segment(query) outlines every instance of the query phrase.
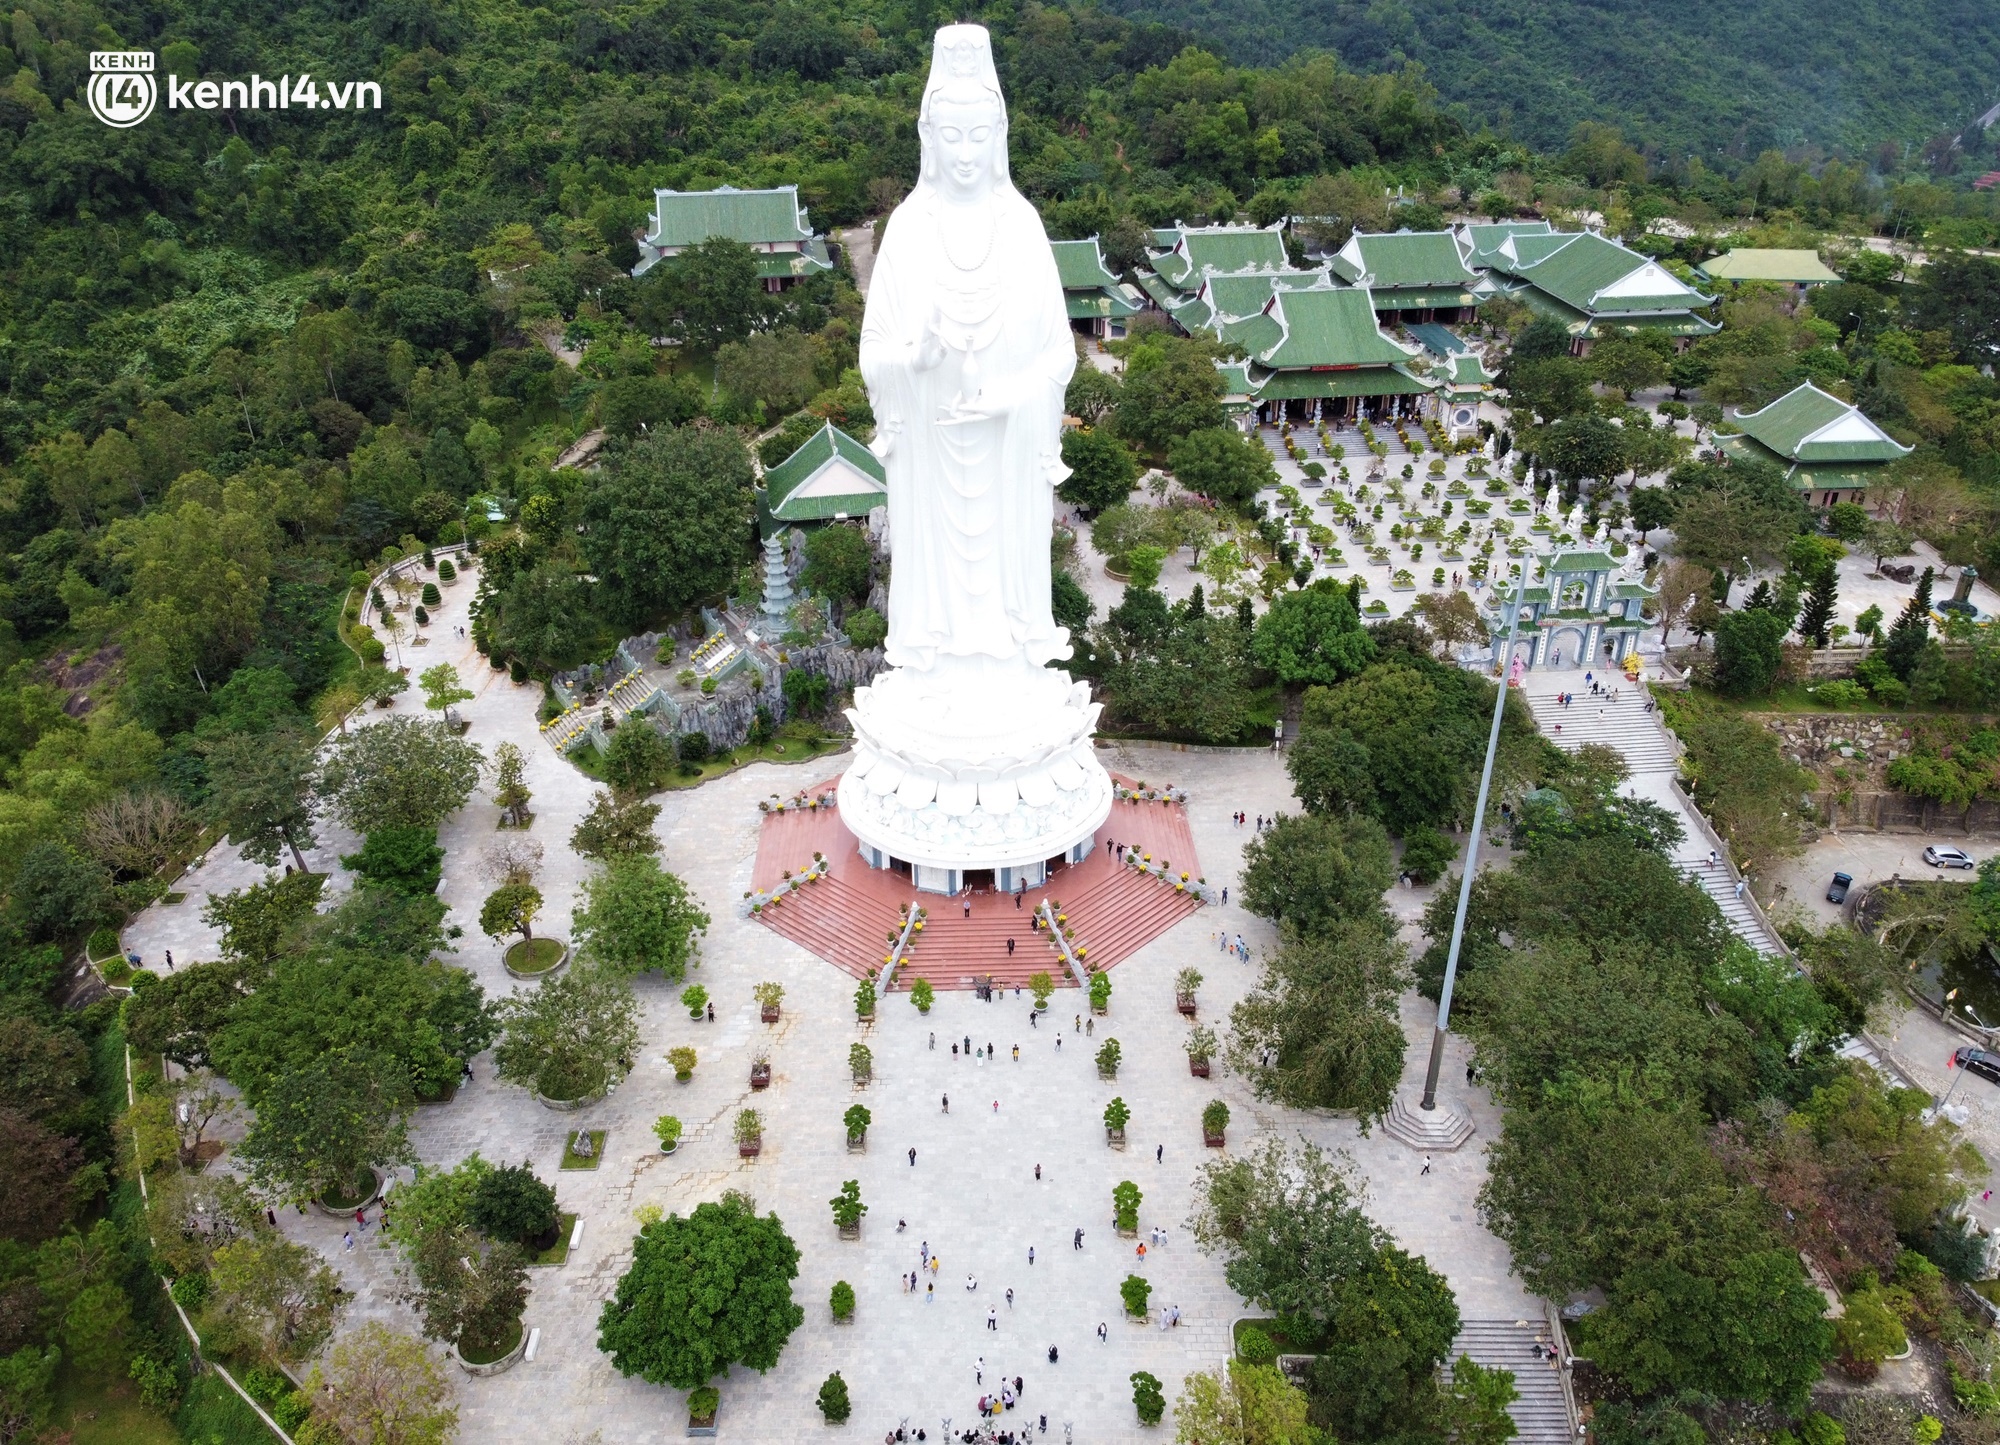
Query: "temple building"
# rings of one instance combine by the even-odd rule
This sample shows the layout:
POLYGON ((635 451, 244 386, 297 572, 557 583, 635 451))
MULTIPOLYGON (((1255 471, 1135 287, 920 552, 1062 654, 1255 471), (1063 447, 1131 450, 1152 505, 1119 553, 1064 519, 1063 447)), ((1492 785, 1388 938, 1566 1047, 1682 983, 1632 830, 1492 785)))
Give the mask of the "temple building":
POLYGON ((1490 281, 1499 294, 1514 296, 1540 315, 1558 320, 1570 335, 1572 354, 1585 357, 1596 340, 1628 330, 1659 330, 1673 337, 1683 349, 1695 338, 1716 333, 1721 325, 1705 316, 1715 301, 1682 282, 1655 260, 1594 232, 1575 233, 1516 231, 1470 259, 1490 268, 1490 281))
POLYGON ((1369 234, 1356 231, 1327 261, 1333 276, 1350 285, 1368 288, 1383 324, 1439 322, 1449 324, 1469 322, 1484 294, 1479 289, 1481 277, 1467 264, 1454 234, 1449 231, 1369 234))
POLYGON ((638 240, 640 260, 631 273, 636 277, 693 246, 720 236, 745 243, 757 254, 758 271, 767 291, 778 292, 806 277, 833 268, 824 240, 812 232, 805 207, 800 204, 794 184, 762 190, 741 190, 728 186, 696 193, 656 188, 654 216, 646 234, 638 240))
POLYGON ((784 461, 766 471, 756 492, 759 530, 766 535, 787 527, 810 527, 830 522, 866 518, 874 508, 887 505, 886 475, 882 463, 869 448, 829 422, 784 461))
POLYGON ((1840 276, 1823 263, 1816 251, 1804 249, 1764 249, 1736 248, 1702 263, 1694 269, 1707 280, 1740 284, 1748 280, 1788 285, 1801 293, 1809 287, 1840 281, 1840 276))
POLYGON ((1775 462, 1804 494, 1809 505, 1830 506, 1843 500, 1865 505, 1870 487, 1879 481, 1888 465, 1913 450, 1896 442, 1854 406, 1806 382, 1757 411, 1736 411, 1729 418, 1742 434, 1717 439, 1725 453, 1775 462))
MULTIPOLYGON (((1526 561, 1539 569, 1539 579, 1525 588, 1515 653, 1527 667, 1590 667, 1606 663, 1618 663, 1637 650, 1641 634, 1648 625, 1641 615, 1645 600, 1658 594, 1658 588, 1622 575, 1621 564, 1605 552, 1570 548, 1526 561)), ((1516 583, 1512 579, 1496 583, 1487 593, 1486 610, 1491 642, 1491 666, 1500 667, 1507 633, 1506 603, 1513 599, 1516 583)))
POLYGON ((1155 306, 1173 316, 1197 295, 1208 273, 1236 273, 1254 270, 1279 271, 1291 268, 1282 232, 1278 227, 1219 226, 1215 227, 1185 227, 1156 234, 1156 239, 1172 238, 1168 245, 1148 249, 1148 263, 1138 273, 1138 284, 1155 306))
POLYGON ((1051 241, 1072 329, 1097 338, 1122 338, 1126 320, 1142 309, 1142 302, 1109 270, 1103 258, 1098 236, 1084 240, 1051 241))
POLYGON ((1224 390, 1239 384, 1247 388, 1247 401, 1260 421, 1294 420, 1343 422, 1360 416, 1372 420, 1417 414, 1419 400, 1432 394, 1438 383, 1418 376, 1409 366, 1419 353, 1391 339, 1381 328, 1369 290, 1324 284, 1296 289, 1274 286, 1262 307, 1253 315, 1220 324, 1220 338, 1244 349, 1248 365, 1224 368, 1224 390))
POLYGON ((1437 383, 1438 418, 1453 441, 1478 433, 1479 404, 1494 395, 1496 378, 1472 346, 1439 322, 1405 324, 1404 330, 1432 356, 1427 375, 1437 383))

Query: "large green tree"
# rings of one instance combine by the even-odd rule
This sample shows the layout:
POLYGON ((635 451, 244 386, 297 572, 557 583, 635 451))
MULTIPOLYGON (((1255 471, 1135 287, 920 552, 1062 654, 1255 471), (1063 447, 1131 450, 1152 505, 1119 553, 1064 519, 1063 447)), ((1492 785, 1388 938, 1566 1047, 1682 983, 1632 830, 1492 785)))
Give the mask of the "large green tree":
POLYGON ((308 731, 286 724, 263 733, 235 733, 218 740, 209 749, 210 804, 216 817, 250 861, 269 865, 277 863, 282 850, 288 850, 299 873, 309 872, 302 849, 314 845, 316 741, 308 731))
POLYGON ((679 611, 730 586, 748 555, 754 474, 749 453, 733 431, 697 425, 656 432, 612 454, 583 500, 581 549, 606 592, 608 607, 621 618, 636 623, 656 614, 679 611))
POLYGON ((1375 656, 1374 644, 1364 631, 1346 590, 1331 579, 1320 579, 1304 590, 1281 594, 1257 623, 1250 648, 1257 661, 1288 685, 1310 684, 1331 685, 1359 673, 1375 656))
POLYGON ((698 934, 705 932, 710 919, 679 877, 662 869, 653 854, 642 852, 613 861, 587 879, 572 920, 573 938, 581 958, 627 975, 656 970, 672 981, 683 977, 698 934))
POLYGON ((749 1198, 730 1193, 719 1202, 702 1202, 687 1216, 672 1215, 645 1225, 634 1243, 632 1262, 599 1316, 599 1345, 623 1374, 682 1389, 695 1389, 739 1363, 766 1373, 775 1366, 790 1335, 804 1320, 804 1310, 792 1300, 791 1282, 798 1274, 799 1252, 774 1213, 758 1217, 749 1198))
POLYGON ((381 828, 435 829, 466 804, 477 782, 484 759, 479 747, 464 741, 441 721, 393 717, 333 738, 319 773, 318 789, 344 823, 363 835, 381 828))

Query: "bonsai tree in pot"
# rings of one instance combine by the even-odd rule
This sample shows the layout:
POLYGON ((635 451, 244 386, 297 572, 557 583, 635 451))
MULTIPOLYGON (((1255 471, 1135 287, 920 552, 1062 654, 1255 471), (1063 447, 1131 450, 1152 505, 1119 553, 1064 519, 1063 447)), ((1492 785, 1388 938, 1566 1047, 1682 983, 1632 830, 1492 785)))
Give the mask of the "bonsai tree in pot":
POLYGON ((688 1397, 689 1427, 709 1427, 714 1425, 719 1410, 720 1392, 714 1386, 701 1386, 691 1391, 688 1397))
POLYGON ((1121 1097, 1114 1097, 1106 1107, 1103 1114, 1108 1143, 1114 1148, 1123 1149, 1126 1143, 1126 1128, 1132 1113, 1121 1097))
POLYGON ((864 1044, 856 1042, 850 1045, 849 1056, 849 1064, 852 1077, 857 1086, 865 1086, 872 1077, 872 1051, 864 1044))
POLYGON ((687 1046, 679 1046, 667 1052, 667 1059, 674 1071, 677 1082, 685 1083, 690 1080, 698 1061, 696 1050, 687 1046))
POLYGON ((1158 1424, 1164 1416, 1166 1404, 1160 1379, 1147 1372, 1139 1371, 1133 1373, 1129 1378, 1133 1386, 1133 1397, 1136 1413, 1141 1424, 1150 1426, 1158 1424))
POLYGON ((1112 1079, 1116 1077, 1122 1057, 1122 1049, 1117 1039, 1111 1037, 1101 1046, 1096 1055, 1096 1064, 1101 1078, 1112 1079))
POLYGON ((1148 1311, 1149 1298, 1152 1287, 1148 1280, 1135 1274, 1127 1276, 1119 1288, 1126 1313, 1133 1318, 1144 1318, 1148 1311))
POLYGON ((1108 974, 1100 970, 1091 975, 1088 991, 1092 1012, 1100 1017, 1107 1014, 1112 988, 1108 974))
POLYGON ((1041 970, 1029 975, 1028 986, 1034 998, 1036 1012, 1046 1011, 1055 986, 1053 978, 1047 970, 1041 970))
POLYGON ((753 993, 759 1003, 762 1021, 766 1023, 775 1023, 779 1021, 781 1012, 781 1003, 784 993, 783 987, 776 982, 762 982, 753 987, 753 993))
POLYGON ((837 1425, 845 1423, 851 1415, 851 1406, 848 1389, 839 1371, 833 1371, 820 1387, 817 1399, 818 1405, 827 1423, 837 1425))
POLYGON ((831 1290, 829 1301, 831 1313, 836 1323, 846 1323, 852 1318, 857 1300, 852 1287, 847 1281, 836 1281, 831 1290))
POLYGON ((857 1017, 864 1021, 873 1021, 877 996, 873 978, 862 979, 854 994, 857 1017))
POLYGON ((669 1115, 662 1115, 654 1122, 653 1129, 660 1143, 662 1153, 670 1155, 676 1152, 683 1129, 681 1121, 676 1117, 669 1115))
POLYGON ((1205 1144, 1209 1147, 1222 1147, 1225 1141, 1225 1133, 1229 1120, 1230 1112, 1226 1104, 1218 1099, 1210 1102, 1204 1109, 1202 1115, 1202 1125, 1205 1144))
POLYGON ((1119 1233, 1128 1237, 1135 1235, 1138 1227, 1138 1211, 1143 1197, 1138 1185, 1126 1179, 1113 1187, 1112 1196, 1114 1207, 1114 1224, 1119 1233))
POLYGON ((1179 1013, 1192 1019, 1196 1012, 1195 994, 1203 980, 1203 975, 1194 967, 1184 967, 1177 973, 1175 981, 1176 1006, 1179 1013))
POLYGON ((866 1132, 872 1120, 872 1115, 866 1107, 857 1103, 850 1106, 845 1112, 843 1119, 847 1133, 847 1144, 850 1151, 860 1150, 865 1144, 866 1132))
POLYGON ((699 984, 692 984, 680 994, 680 1002, 688 1009, 690 1020, 702 1021, 709 998, 707 990, 699 984))
POLYGON ((1204 1026, 1197 1026, 1188 1035, 1184 1046, 1188 1056, 1190 1072, 1193 1076, 1205 1078, 1210 1076, 1211 1062, 1219 1048, 1218 1040, 1213 1031, 1204 1026))
POLYGON ((834 1219, 841 1237, 849 1239, 858 1239, 861 1221, 869 1207, 861 1201, 858 1179, 843 1182, 839 1193, 829 1201, 834 1219))
POLYGON ((911 1000, 921 1014, 928 1014, 935 1001, 935 993, 933 987, 927 978, 918 977, 911 986, 910 993, 911 1000))
POLYGON ((746 1108, 739 1111, 734 1123, 733 1131, 739 1150, 739 1157, 755 1157, 761 1150, 762 1118, 757 1110, 746 1108))
POLYGON ((750 1070, 750 1084, 753 1090, 761 1090, 768 1087, 772 1075, 767 1051, 760 1049, 754 1055, 750 1070))

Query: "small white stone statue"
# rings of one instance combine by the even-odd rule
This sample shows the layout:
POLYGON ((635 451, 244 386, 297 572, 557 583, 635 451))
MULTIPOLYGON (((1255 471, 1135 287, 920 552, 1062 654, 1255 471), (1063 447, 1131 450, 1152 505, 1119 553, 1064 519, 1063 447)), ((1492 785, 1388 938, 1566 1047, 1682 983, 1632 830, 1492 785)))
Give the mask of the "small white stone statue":
POLYGON ((1087 838, 1109 812, 1110 786, 1091 744, 1098 709, 1085 685, 1046 665, 1071 656, 1068 632, 1052 619, 1049 555, 1055 487, 1069 474, 1060 458, 1061 401, 1077 360, 1059 276, 1039 215, 1010 184, 1006 116, 986 30, 969 24, 939 29, 918 118, 922 157, 919 184, 893 214, 876 260, 860 338, 860 365, 879 427, 874 448, 885 464, 894 558, 888 607, 887 672, 857 693, 851 717, 860 746, 839 790, 843 818, 866 846, 933 869, 1038 864, 1087 838))
POLYGON ((1542 513, 1553 518, 1557 514, 1559 505, 1559 491, 1557 485, 1552 481, 1548 490, 1541 509, 1542 513))

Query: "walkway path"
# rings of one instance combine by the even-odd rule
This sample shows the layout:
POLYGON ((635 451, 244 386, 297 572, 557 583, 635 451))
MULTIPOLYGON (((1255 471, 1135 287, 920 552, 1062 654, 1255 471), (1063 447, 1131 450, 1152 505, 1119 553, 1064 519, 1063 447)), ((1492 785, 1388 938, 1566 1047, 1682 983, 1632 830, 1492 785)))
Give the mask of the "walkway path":
POLYGON ((1751 898, 1724 845, 1713 865, 1710 860, 1715 845, 1696 810, 1677 786, 1679 746, 1656 712, 1648 712, 1645 688, 1616 680, 1617 699, 1589 697, 1583 670, 1536 669, 1527 673, 1523 689, 1540 729, 1559 747, 1572 751, 1592 743, 1610 746, 1622 754, 1632 771, 1624 790, 1663 806, 1681 819, 1685 836, 1672 857, 1676 865, 1714 899, 1733 932, 1764 954, 1789 952, 1751 898), (1560 707, 1556 696, 1564 691, 1575 695, 1570 707, 1560 707))

